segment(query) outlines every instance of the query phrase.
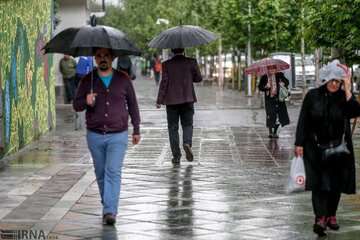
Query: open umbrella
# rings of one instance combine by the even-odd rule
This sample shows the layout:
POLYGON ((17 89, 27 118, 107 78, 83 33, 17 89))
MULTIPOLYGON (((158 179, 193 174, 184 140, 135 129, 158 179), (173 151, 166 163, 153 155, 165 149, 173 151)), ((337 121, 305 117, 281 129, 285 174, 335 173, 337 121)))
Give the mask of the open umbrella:
POLYGON ((219 37, 215 35, 215 34, 209 31, 198 26, 188 25, 179 25, 181 26, 174 27, 166 30, 160 33, 159 35, 152 39, 148 45, 149 47, 156 48, 164 49, 171 48, 169 49, 180 48, 193 47, 201 45, 206 44, 215 40, 219 37))
MULTIPOLYGON (((94 56, 94 48, 106 48, 111 49, 114 56, 133 55, 140 55, 141 51, 129 40, 123 32, 117 29, 107 26, 97 25, 99 26, 85 26, 78 28, 67 28, 59 33, 44 46, 45 53, 62 53, 76 57, 79 56, 94 56)), ((93 74, 91 74, 91 94, 93 91, 93 74)))
POLYGON ((94 55, 94 48, 110 48, 115 56, 128 55, 140 55, 141 51, 130 41, 122 31, 111 27, 98 25, 99 26, 85 26, 78 28, 68 28, 60 32, 44 46, 45 53, 62 53, 76 57, 79 56, 90 56, 94 55))
POLYGON ((248 74, 255 74, 259 76, 264 75, 268 73, 268 67, 271 66, 275 68, 277 72, 285 70, 290 68, 290 65, 287 63, 279 59, 265 58, 255 62, 245 69, 245 73, 248 74))

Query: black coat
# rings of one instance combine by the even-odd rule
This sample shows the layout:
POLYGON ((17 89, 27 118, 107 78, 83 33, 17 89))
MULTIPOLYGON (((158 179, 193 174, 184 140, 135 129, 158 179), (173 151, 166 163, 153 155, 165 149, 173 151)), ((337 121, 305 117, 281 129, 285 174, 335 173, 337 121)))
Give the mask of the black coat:
POLYGON ((287 125, 290 123, 289 116, 287 110, 286 104, 285 102, 281 102, 278 100, 278 96, 280 87, 280 82, 283 82, 285 85, 285 87, 288 87, 289 83, 288 79, 285 77, 283 73, 280 72, 276 74, 277 93, 274 97, 270 97, 269 91, 270 91, 266 86, 268 82, 268 78, 267 75, 263 75, 260 80, 258 87, 260 91, 264 91, 265 93, 265 108, 267 117, 266 124, 267 128, 271 128, 275 127, 277 115, 278 115, 280 124, 283 126, 287 125))
POLYGON ((333 93, 327 92, 326 85, 319 88, 313 89, 308 92, 304 99, 299 117, 296 133, 296 137, 295 146, 303 146, 304 150, 304 160, 306 175, 306 190, 342 192, 350 194, 355 193, 355 164, 350 126, 350 119, 360 115, 360 105, 354 97, 347 101, 343 89, 333 93), (345 130, 345 140, 351 153, 349 158, 336 160, 335 164, 325 164, 321 159, 321 151, 316 144, 327 144, 331 141, 341 141, 345 130))

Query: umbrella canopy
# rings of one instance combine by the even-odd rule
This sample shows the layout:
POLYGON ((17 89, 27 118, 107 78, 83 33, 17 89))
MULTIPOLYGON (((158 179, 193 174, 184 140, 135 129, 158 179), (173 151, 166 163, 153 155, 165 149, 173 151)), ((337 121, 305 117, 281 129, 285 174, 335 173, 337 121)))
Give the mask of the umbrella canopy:
POLYGON ((277 69, 276 70, 277 72, 285 70, 290 68, 290 65, 284 61, 283 61, 279 59, 266 58, 255 62, 245 69, 245 73, 248 74, 255 74, 259 76, 263 75, 268 74, 268 67, 272 66, 277 69))
POLYGON ((73 56, 94 56, 94 48, 105 48, 112 49, 114 56, 129 55, 140 55, 141 51, 130 41, 122 31, 111 27, 98 25, 100 26, 85 26, 78 28, 68 28, 59 33, 46 44, 44 48, 46 53, 61 53, 73 56))
POLYGON ((215 40, 219 37, 215 35, 215 34, 209 31, 198 26, 186 25, 183 25, 175 27, 166 30, 160 33, 159 35, 152 39, 148 45, 153 48, 167 49, 168 48, 172 49, 176 48, 180 48, 193 47, 201 45, 206 44, 215 40))

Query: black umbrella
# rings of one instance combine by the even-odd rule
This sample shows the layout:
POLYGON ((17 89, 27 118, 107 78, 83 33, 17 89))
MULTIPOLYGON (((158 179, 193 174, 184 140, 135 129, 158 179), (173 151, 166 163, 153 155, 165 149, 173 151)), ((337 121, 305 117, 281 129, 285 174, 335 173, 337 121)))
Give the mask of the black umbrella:
POLYGON ((156 48, 164 49, 169 48, 173 49, 176 48, 180 48, 193 47, 201 45, 206 44, 219 38, 213 33, 209 31, 198 26, 186 25, 182 25, 180 26, 174 27, 166 30, 162 32, 157 36, 150 41, 149 47, 156 48))
POLYGON ((105 48, 112 49, 114 56, 129 55, 140 55, 141 51, 130 41, 122 31, 111 27, 98 25, 100 26, 85 26, 78 28, 68 28, 59 33, 46 44, 44 48, 46 53, 61 53, 73 56, 90 56, 94 55, 94 48, 105 48))

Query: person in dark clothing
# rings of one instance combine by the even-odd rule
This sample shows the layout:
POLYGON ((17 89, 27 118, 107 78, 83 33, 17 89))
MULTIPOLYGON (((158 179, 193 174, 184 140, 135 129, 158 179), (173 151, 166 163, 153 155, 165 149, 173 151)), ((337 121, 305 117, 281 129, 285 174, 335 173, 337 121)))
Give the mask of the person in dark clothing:
POLYGON ((65 86, 65 95, 66 93, 65 103, 72 103, 75 94, 76 88, 76 67, 77 65, 75 60, 72 56, 68 55, 64 55, 59 64, 59 69, 63 77, 63 81, 65 86))
POLYGON ((269 130, 269 138, 278 138, 277 130, 281 124, 282 128, 290 123, 289 116, 287 110, 286 103, 279 100, 279 93, 280 85, 284 85, 287 89, 289 82, 282 72, 276 72, 276 66, 269 66, 268 68, 269 74, 261 76, 260 82, 258 86, 259 90, 265 92, 265 101, 266 121, 266 125, 269 130))
POLYGON ((153 60, 152 67, 154 75, 156 86, 158 86, 160 81, 162 69, 162 65, 161 60, 159 55, 155 54, 154 53, 154 58, 153 60))
POLYGON ((305 166, 306 178, 305 189, 312 191, 312 203, 315 216, 315 223, 312 230, 320 236, 325 236, 327 227, 333 230, 338 230, 339 228, 336 217, 337 208, 340 200, 341 193, 351 194, 355 194, 355 166, 353 148, 350 126, 350 119, 360 115, 360 105, 356 100, 351 91, 351 78, 349 69, 345 65, 341 65, 337 59, 321 69, 319 78, 323 80, 321 87, 310 90, 306 95, 304 99, 299 117, 296 131, 295 152, 296 156, 303 157, 305 166), (350 152, 349 157, 343 157, 330 161, 323 161, 321 146, 330 146, 331 143, 342 142, 343 138, 350 152))
POLYGON ((183 147, 188 161, 193 161, 192 144, 193 126, 194 104, 197 101, 193 84, 193 82, 202 82, 202 77, 196 60, 184 56, 184 49, 171 49, 175 56, 162 64, 163 73, 160 85, 156 104, 157 108, 161 108, 161 104, 166 106, 168 127, 170 144, 173 157, 172 162, 175 166, 180 164, 181 153, 179 145, 179 135, 178 131, 180 118, 183 131, 183 147))
POLYGON ((134 72, 132 63, 130 57, 126 55, 122 56, 120 56, 118 57, 117 66, 117 70, 120 71, 125 71, 123 72, 127 73, 131 80, 135 80, 136 78, 136 74, 134 72))
POLYGON ((113 55, 110 49, 103 48, 95 49, 95 58, 98 68, 93 71, 81 80, 73 104, 74 110, 78 112, 86 109, 87 142, 92 157, 95 170, 96 179, 98 184, 101 197, 101 202, 103 206, 103 220, 104 224, 113 225, 116 221, 121 183, 121 171, 128 144, 128 117, 130 116, 133 127, 132 140, 132 144, 138 144, 140 140, 140 115, 135 92, 132 83, 127 75, 112 68, 113 55))

